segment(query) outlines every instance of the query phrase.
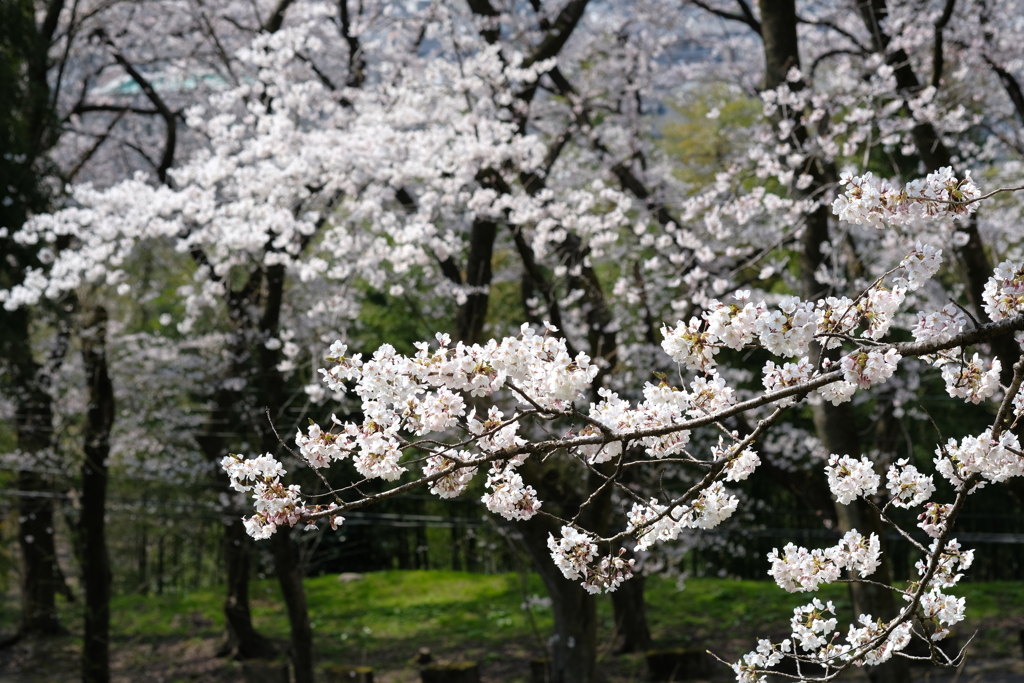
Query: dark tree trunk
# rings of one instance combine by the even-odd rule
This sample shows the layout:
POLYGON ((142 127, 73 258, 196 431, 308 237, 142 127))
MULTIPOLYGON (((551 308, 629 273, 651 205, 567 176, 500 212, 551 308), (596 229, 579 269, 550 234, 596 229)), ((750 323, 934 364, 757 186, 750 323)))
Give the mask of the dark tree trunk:
POLYGON ((250 540, 244 529, 244 525, 238 514, 233 514, 231 520, 226 524, 223 543, 225 564, 227 572, 227 593, 224 608, 228 633, 226 642, 221 649, 222 654, 234 656, 239 659, 263 659, 273 657, 278 649, 265 637, 256 631, 252 623, 249 595, 249 548, 250 540))
MULTIPOLYGON (((140 527, 140 535, 137 541, 137 553, 136 557, 137 563, 138 582, 137 591, 139 594, 144 596, 148 595, 149 589, 148 558, 148 528, 144 520, 140 527)), ((143 501, 144 508, 147 502, 144 496, 143 501)))
POLYGON ((478 220, 473 223, 470 240, 470 249, 467 262, 466 277, 466 285, 475 289, 468 296, 467 301, 459 307, 456 317, 457 339, 467 344, 482 343, 482 335, 489 304, 489 289, 492 278, 492 269, 491 262, 497 227, 493 221, 478 220))
POLYGON ((643 652, 651 648, 652 640, 646 616, 646 605, 644 599, 645 577, 642 572, 637 572, 632 579, 623 583, 611 596, 613 604, 615 627, 621 643, 618 652, 623 653, 643 652))
POLYGON ((53 499, 45 496, 50 493, 48 483, 37 472, 21 471, 18 476, 18 490, 30 495, 20 497, 18 506, 19 520, 18 540, 22 558, 21 591, 21 607, 22 611, 19 634, 23 637, 60 635, 65 632, 59 623, 55 600, 61 581, 57 565, 53 532, 53 499))
POLYGON ((104 308, 96 307, 85 324, 81 336, 83 358, 89 390, 89 403, 84 434, 84 459, 82 470, 81 516, 79 523, 79 543, 85 599, 82 675, 83 683, 108 683, 110 679, 109 660, 109 643, 111 571, 105 536, 105 510, 107 491, 107 460, 110 450, 110 434, 114 416, 115 403, 113 389, 108 372, 106 353, 106 334, 107 314, 104 308))
MULTIPOLYGON (((0 206, 0 223, 14 233, 30 214, 48 210, 48 190, 37 171, 45 165, 37 162, 55 142, 60 129, 52 106, 48 79, 49 49, 65 2, 56 0, 41 5, 21 0, 6 3, 0 37, 4 58, 26 67, 9 72, 16 77, 3 84, 5 110, 4 158, 0 164, 0 183, 13 201, 0 206)), ((17 637, 58 635, 63 632, 56 614, 55 593, 67 591, 56 558, 53 531, 53 490, 46 478, 37 472, 19 471, 16 484, 23 494, 18 503, 18 540, 22 558, 21 587, 21 615, 17 637)), ((34 359, 32 343, 32 314, 25 308, 13 311, 0 310, 0 359, 5 371, 0 378, 16 407, 15 429, 18 449, 28 456, 45 455, 52 446, 52 413, 48 370, 34 359)), ((40 265, 35 246, 19 245, 9 236, 0 239, 0 288, 7 289, 23 281, 28 268, 40 265)), ((66 349, 67 329, 58 330, 56 349, 50 359, 58 366, 66 349)))
MULTIPOLYGON (((57 564, 53 532, 54 516, 52 487, 42 473, 27 470, 18 472, 18 489, 24 493, 18 503, 19 524, 18 537, 22 560, 20 636, 51 636, 63 633, 56 611, 55 596, 61 589, 63 581, 57 564)), ((29 311, 22 309, 4 314, 7 339, 6 350, 12 374, 12 384, 16 392, 17 414, 15 427, 20 451, 32 455, 45 455, 52 446, 53 415, 46 371, 34 358, 31 345, 29 311)))
MULTIPOLYGON (((262 318, 259 324, 261 338, 257 340, 259 365, 259 402, 266 410, 256 417, 255 431, 260 434, 264 452, 280 453, 281 445, 268 419, 276 421, 283 417, 281 406, 284 387, 283 376, 277 367, 280 361, 280 350, 268 348, 264 341, 278 335, 280 315, 285 285, 285 266, 276 265, 266 269, 266 296, 262 318)), ((303 582, 303 572, 296 560, 289 533, 283 529, 273 536, 273 554, 276 573, 286 602, 291 632, 291 647, 296 683, 313 683, 313 643, 303 582)))
POLYGON ((549 642, 550 658, 550 683, 592 683, 595 679, 596 670, 597 636, 596 597, 587 593, 578 583, 565 579, 551 559, 547 544, 548 534, 560 535, 560 528, 546 517, 536 517, 517 525, 517 529, 522 531, 525 545, 533 561, 535 569, 539 572, 551 599, 554 623, 553 634, 549 642))
POLYGON ((291 630, 291 651, 296 683, 314 683, 313 659, 313 636, 309 619, 302 572, 296 559, 296 551, 292 544, 290 529, 281 529, 271 537, 275 567, 275 571, 285 599, 291 630))
MULTIPOLYGON (((239 659, 270 658, 276 655, 277 649, 269 639, 257 632, 252 623, 249 597, 250 557, 251 540, 245 531, 242 519, 243 509, 229 508, 225 513, 222 552, 226 582, 226 593, 224 607, 227 636, 218 653, 222 656, 231 656, 239 659)), ((238 493, 231 488, 228 476, 220 466, 221 459, 226 455, 229 444, 225 438, 225 425, 242 423, 237 412, 246 403, 240 392, 223 387, 214 392, 213 403, 203 433, 196 439, 205 456, 214 466, 216 484, 229 500, 239 499, 238 493)), ((231 337, 230 350, 232 360, 230 371, 232 378, 245 377, 250 369, 246 361, 251 355, 246 343, 248 312, 251 302, 262 282, 262 271, 256 270, 242 288, 229 290, 227 305, 228 311, 235 328, 231 337)))
MULTIPOLYGON (((526 522, 517 524, 514 529, 521 531, 524 544, 553 601, 554 632, 549 643, 552 683, 592 683, 599 678, 596 663, 597 645, 596 596, 588 594, 578 582, 567 580, 552 560, 547 543, 550 535, 561 536, 561 525, 549 517, 538 515, 526 522)), ((545 463, 530 459, 520 468, 523 478, 534 486, 547 511, 564 518, 572 517, 587 498, 587 492, 595 490, 605 480, 597 473, 545 463)), ((585 528, 601 530, 608 528, 612 510, 610 487, 606 487, 602 493, 589 500, 589 505, 580 513, 579 522, 585 528)), ((609 469, 602 474, 609 477, 613 470, 609 469)), ((605 547, 600 552, 609 552, 605 547)), ((611 468, 607 462, 603 467, 611 468)))
POLYGON ((795 0, 758 0, 761 11, 761 23, 766 65, 765 76, 765 87, 772 90, 785 82, 787 74, 792 67, 800 67, 795 0))
POLYGON ((165 540, 163 535, 161 534, 158 539, 157 550, 156 595, 163 595, 164 583, 165 559, 165 548, 164 544, 165 540))
MULTIPOLYGON (((276 652, 276 647, 265 637, 256 631, 252 623, 249 598, 249 553, 251 540, 244 530, 241 510, 230 509, 226 512, 222 543, 224 567, 226 578, 226 593, 224 607, 227 637, 219 651, 220 655, 243 659, 272 657, 276 652)), ((197 440, 207 460, 215 464, 215 480, 219 488, 233 500, 237 493, 230 488, 227 476, 219 466, 219 461, 226 453, 226 445, 223 437, 224 427, 232 418, 231 406, 235 404, 237 393, 222 388, 215 393, 214 406, 210 413, 204 432, 197 440)), ((201 547, 197 559, 197 582, 201 565, 201 547)))

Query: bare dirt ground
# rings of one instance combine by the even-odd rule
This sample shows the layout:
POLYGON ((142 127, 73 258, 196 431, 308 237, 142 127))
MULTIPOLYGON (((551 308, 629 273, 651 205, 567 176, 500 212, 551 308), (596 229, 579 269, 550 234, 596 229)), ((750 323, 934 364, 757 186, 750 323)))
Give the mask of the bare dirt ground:
MULTIPOLYGON (((216 657, 218 638, 194 638, 147 642, 115 641, 112 650, 112 682, 119 683, 245 683, 240 663, 216 657)), ((23 642, 0 652, 0 683, 67 683, 79 679, 78 662, 80 647, 71 636, 46 640, 23 642)), ((961 671, 915 667, 912 680, 916 683, 1024 683, 1024 658, 969 658, 961 671)), ((480 661, 483 683, 529 683, 529 653, 519 645, 510 643, 499 651, 482 652, 467 646, 458 657, 480 661)), ((608 683, 633 683, 647 680, 646 669, 640 656, 607 657, 602 664, 608 683)), ((375 667, 374 678, 379 683, 418 683, 418 671, 413 661, 392 661, 389 665, 375 667)), ((732 679, 731 672, 723 666, 714 678, 692 679, 721 681, 732 679)), ((847 681, 868 680, 862 671, 854 671, 842 678, 847 681)), ((437 653, 438 659, 454 658, 454 653, 437 653)))

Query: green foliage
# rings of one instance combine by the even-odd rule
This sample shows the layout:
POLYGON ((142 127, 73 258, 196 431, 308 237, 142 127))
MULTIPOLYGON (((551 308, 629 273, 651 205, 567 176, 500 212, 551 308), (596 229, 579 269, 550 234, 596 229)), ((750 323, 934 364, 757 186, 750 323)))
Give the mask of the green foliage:
POLYGON ((745 97, 722 85, 691 92, 692 98, 686 104, 673 107, 674 113, 661 128, 663 150, 684 162, 676 166, 675 175, 693 186, 702 186, 714 180, 714 174, 728 165, 728 159, 745 145, 744 135, 749 136, 749 128, 761 118, 761 103, 756 99, 745 97), (708 118, 714 108, 719 112, 717 117, 708 118))
POLYGON ((364 357, 370 354, 386 339, 398 352, 408 355, 414 355, 416 350, 413 344, 418 341, 432 339, 435 330, 454 330, 453 311, 431 311, 432 304, 426 303, 429 298, 424 292, 407 292, 397 296, 365 286, 365 297, 359 313, 359 325, 352 335, 349 345, 354 353, 362 353, 364 357))
MULTIPOLYGON (((550 608, 535 607, 536 636, 523 609, 520 577, 513 574, 491 575, 446 571, 386 571, 364 574, 361 579, 344 582, 333 574, 305 580, 318 657, 324 662, 371 665, 380 671, 407 668, 420 647, 427 647, 438 656, 459 656, 478 659, 505 657, 511 648, 520 653, 538 652, 552 625, 550 608)), ((755 637, 781 637, 794 607, 810 602, 809 594, 787 594, 771 582, 708 578, 687 580, 684 591, 677 590, 674 580, 654 576, 647 579, 646 599, 652 634, 658 647, 684 646, 708 648, 727 658, 749 650, 755 637)), ((223 632, 222 592, 216 588, 158 596, 118 595, 111 601, 113 651, 118 652, 143 643, 218 641, 223 632)), ((1017 650, 1016 633, 1024 624, 1016 606, 1024 603, 1024 585, 1018 582, 962 583, 953 593, 967 597, 967 619, 958 630, 962 642, 977 630, 980 636, 972 647, 972 656, 1010 656, 1017 650)), ((260 631, 283 642, 288 636, 287 617, 277 581, 269 579, 252 582, 251 590, 254 622, 260 631)), ((608 660, 613 630, 611 602, 603 597, 598 606, 599 642, 608 660)), ((817 596, 835 603, 841 622, 850 619, 850 604, 845 584, 826 586, 817 596)), ((17 619, 16 597, 8 592, 0 603, 0 634, 11 632, 17 619)), ((79 633, 81 601, 70 605, 61 600, 62 621, 79 633)), ((533 574, 527 580, 526 594, 544 595, 543 583, 533 574)))
MULTIPOLYGON (((509 279, 499 279, 491 283, 489 294, 489 303, 484 337, 500 338, 509 335, 517 335, 521 324, 526 321, 526 314, 523 307, 521 283, 517 280, 509 279)), ((515 273, 516 263, 519 257, 510 250, 496 249, 493 258, 493 267, 496 273, 508 272, 511 267, 515 273)))

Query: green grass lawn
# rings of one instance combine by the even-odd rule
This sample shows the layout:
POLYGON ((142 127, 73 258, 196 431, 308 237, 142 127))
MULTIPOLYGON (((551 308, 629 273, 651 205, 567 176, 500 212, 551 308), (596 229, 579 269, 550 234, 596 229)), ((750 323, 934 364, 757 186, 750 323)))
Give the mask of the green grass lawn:
MULTIPOLYGON (((310 616, 316 637, 317 656, 324 662, 371 665, 384 670, 408 667, 419 648, 428 647, 436 656, 474 658, 490 664, 504 660, 521 662, 540 653, 551 628, 551 609, 534 608, 535 633, 522 606, 524 593, 519 575, 484 575, 445 571, 389 571, 365 574, 362 579, 342 583, 334 574, 306 580, 310 616)), ((709 648, 729 658, 753 648, 756 637, 784 637, 793 608, 810 600, 806 594, 789 595, 770 582, 691 578, 680 592, 672 581, 651 577, 647 583, 648 614, 656 645, 709 648)), ((223 630, 222 597, 215 589, 184 594, 115 596, 112 605, 114 650, 121 645, 219 638, 223 630)), ((964 584, 954 592, 967 597, 967 621, 959 631, 964 635, 979 631, 975 654, 983 656, 1017 656, 1016 632, 1024 626, 1024 582, 964 584)), ((272 579, 252 583, 251 592, 254 621, 261 632, 283 641, 288 637, 288 626, 278 585, 272 579)), ((602 598, 598 606, 603 659, 611 661, 612 614, 610 600, 602 598)), ((844 584, 825 587, 818 595, 823 600, 833 599, 840 613, 840 622, 848 621, 850 604, 844 584)), ((9 633, 18 609, 9 596, 2 611, 0 627, 9 633)), ((78 633, 78 605, 62 605, 63 621, 78 633)), ((526 593, 544 595, 543 585, 535 575, 527 580, 526 593)))

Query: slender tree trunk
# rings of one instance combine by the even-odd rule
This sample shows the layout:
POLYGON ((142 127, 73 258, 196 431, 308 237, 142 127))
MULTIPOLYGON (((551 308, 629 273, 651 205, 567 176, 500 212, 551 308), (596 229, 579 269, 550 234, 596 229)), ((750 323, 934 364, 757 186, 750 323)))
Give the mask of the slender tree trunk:
MULTIPOLYGON (((141 595, 146 596, 149 592, 148 557, 148 526, 143 519, 140 530, 140 536, 137 542, 137 563, 138 583, 137 592, 141 595)), ((144 508, 147 502, 144 496, 143 501, 144 508)))
POLYGON ((296 551, 292 544, 290 529, 282 529, 272 536, 271 540, 276 572, 286 603, 291 631, 292 658, 296 683, 312 683, 314 679, 313 658, 313 636, 308 615, 308 609, 303 584, 303 575, 296 559, 296 551))
POLYGON ((645 577, 642 572, 636 572, 632 579, 623 583, 611 596, 613 604, 615 627, 621 643, 618 652, 623 653, 643 652, 651 648, 652 640, 646 616, 646 605, 644 599, 645 577))
MULTIPOLYGON (((226 578, 226 593, 224 607, 227 636, 219 651, 220 656, 231 656, 241 659, 272 657, 276 652, 276 648, 271 641, 256 631, 252 623, 249 598, 249 553, 251 540, 245 532, 240 510, 230 510, 226 512, 222 542, 223 561, 226 578)), ((222 388, 214 394, 214 406, 210 413, 204 433, 196 438, 208 461, 215 463, 215 480, 219 488, 232 500, 237 493, 230 488, 228 477, 219 466, 219 461, 226 453, 226 444, 222 435, 232 414, 230 409, 237 399, 237 393, 222 388)), ((201 565, 201 549, 197 559, 197 582, 201 565)))
POLYGON ((111 571, 105 536, 105 510, 108 483, 107 460, 110 450, 110 435, 115 409, 114 392, 107 368, 106 341, 107 312, 102 306, 92 310, 81 335, 83 357, 89 389, 89 404, 84 434, 84 460, 82 470, 81 516, 79 523, 79 541, 85 597, 84 630, 82 658, 82 683, 108 683, 110 679, 109 660, 109 642, 111 571))
POLYGON ((156 588, 156 595, 160 596, 163 595, 164 583, 165 559, 165 555, 164 536, 161 534, 158 539, 157 550, 157 565, 156 588))
MULTIPOLYGON (((766 60, 766 87, 773 88, 785 82, 789 69, 800 66, 795 0, 761 0, 762 30, 766 60)), ((812 408, 817 434, 830 453, 845 454, 858 458, 861 450, 855 414, 851 402, 835 406, 823 400, 812 408)), ((804 299, 813 301, 824 294, 824 287, 816 281, 815 274, 824 260, 821 244, 830 240, 827 208, 821 205, 807 216, 801 240, 800 273, 804 299)), ((890 591, 858 583, 849 583, 855 614, 870 614, 876 618, 888 619, 896 616, 897 608, 890 591)), ((859 500, 849 505, 836 504, 835 508, 840 527, 844 532, 856 527, 862 534, 877 533, 882 540, 882 522, 863 500, 859 500)), ((905 683, 911 679, 905 659, 896 658, 883 665, 867 669, 873 683, 905 683)), ((835 174, 814 164, 812 186, 801 192, 793 188, 800 198, 816 196, 826 181, 826 176, 835 174)), ((882 563, 873 579, 887 584, 892 581, 892 568, 883 546, 882 563)), ((797 120, 794 135, 801 141, 807 136, 797 120)), ((816 362, 821 349, 814 343, 811 362, 816 362)), ((799 88, 803 85, 799 81, 790 87, 799 88)))
POLYGON ((587 593, 578 583, 566 579, 552 561, 547 546, 548 534, 560 534, 560 528, 545 517, 535 517, 518 525, 523 534, 524 543, 551 599, 554 623, 553 634, 549 641, 551 683, 592 683, 596 677, 597 633, 596 597, 587 593))
POLYGON ((250 540, 238 515, 234 514, 225 527, 223 544, 225 565, 227 570, 227 592, 224 609, 228 633, 227 641, 221 649, 222 654, 234 656, 239 659, 256 659, 273 657, 278 649, 265 637, 256 631, 252 623, 249 594, 249 546, 250 540))
POLYGON ((466 285, 474 289, 468 295, 466 303, 459 307, 456 317, 457 339, 467 344, 482 343, 482 335, 489 304, 489 289, 492 278, 492 268, 491 263, 497 228, 495 222, 477 219, 473 224, 470 239, 470 249, 467 262, 466 285))
POLYGON ((46 497, 50 492, 44 478, 35 472, 23 471, 18 474, 18 490, 30 495, 20 497, 18 506, 19 518, 18 540, 22 558, 21 591, 21 607, 22 611, 19 635, 23 637, 60 635, 65 632, 59 623, 56 607, 55 597, 59 589, 60 579, 57 566, 53 532, 53 507, 52 498, 46 497))
MULTIPOLYGON (((63 582, 57 564, 54 540, 53 490, 45 476, 35 471, 24 470, 18 473, 18 488, 24 494, 18 501, 19 524, 18 539, 22 559, 20 636, 53 636, 64 632, 58 621, 55 598, 63 582)), ((29 312, 25 308, 4 314, 9 340, 7 347, 17 405, 16 430, 19 449, 30 456, 45 455, 52 446, 52 404, 44 368, 34 359, 31 345, 29 312)))
MULTIPOLYGON (((283 376, 277 368, 280 361, 280 350, 268 348, 264 341, 279 334, 279 322, 285 283, 285 267, 278 265, 269 267, 266 274, 266 295, 263 316, 258 325, 263 338, 258 340, 259 378, 259 404, 265 407, 266 412, 257 417, 255 428, 261 437, 264 452, 279 453, 282 446, 267 419, 278 420, 283 417, 281 408, 284 385, 283 376)), ((289 534, 283 530, 273 537, 273 554, 276 573, 286 602, 291 632, 291 646, 296 683, 313 683, 313 643, 303 582, 302 570, 296 560, 289 534)))

